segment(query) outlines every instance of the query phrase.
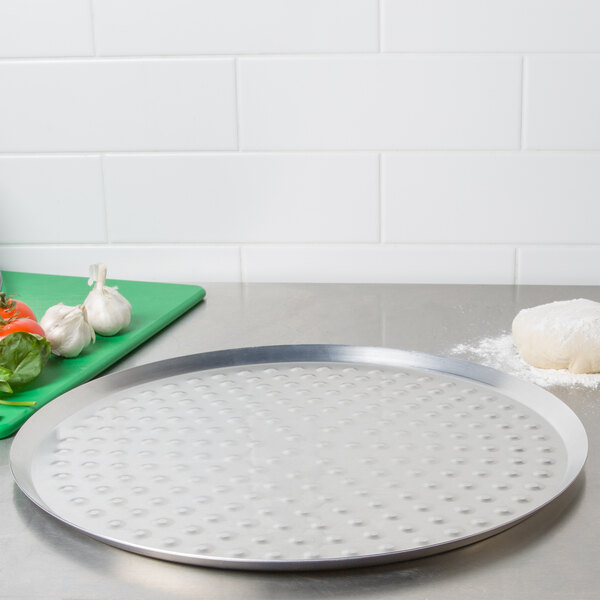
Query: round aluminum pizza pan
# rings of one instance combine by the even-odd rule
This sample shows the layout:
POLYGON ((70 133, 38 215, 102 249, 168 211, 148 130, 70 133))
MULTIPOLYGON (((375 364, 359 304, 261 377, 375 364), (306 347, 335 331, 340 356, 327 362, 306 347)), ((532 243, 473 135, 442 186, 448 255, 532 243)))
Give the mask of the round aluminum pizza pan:
POLYGON ((198 354, 158 362, 105 376, 62 395, 33 415, 17 434, 11 449, 11 467, 18 486, 41 509, 79 531, 124 550, 171 561, 224 568, 266 570, 316 570, 380 564, 426 556, 473 543, 513 526, 559 496, 579 474, 587 456, 587 436, 577 416, 553 394, 500 372, 463 361, 396 349, 326 345, 300 345, 244 348, 198 354))

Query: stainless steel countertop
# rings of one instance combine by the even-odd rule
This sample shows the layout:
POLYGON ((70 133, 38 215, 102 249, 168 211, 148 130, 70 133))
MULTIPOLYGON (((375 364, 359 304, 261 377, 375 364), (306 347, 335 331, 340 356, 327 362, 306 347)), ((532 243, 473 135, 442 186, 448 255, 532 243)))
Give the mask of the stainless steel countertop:
MULTIPOLYGON (((0 440, 0 599, 144 600, 169 598, 218 599, 349 598, 458 599, 584 599, 597 597, 597 558, 600 554, 600 451, 596 442, 600 434, 600 390, 560 387, 550 389, 574 410, 587 430, 591 449, 584 472, 562 497, 514 528, 477 544, 433 557, 380 567, 316 573, 268 573, 219 570, 168 563, 124 552, 91 539, 55 521, 33 505, 13 483, 8 464, 11 439, 0 440)), ((522 308, 550 301, 586 297, 600 302, 600 287, 387 285, 205 284, 208 299, 114 367, 113 371, 185 354, 236 347, 273 344, 326 343, 385 346, 446 355, 454 345, 509 331, 512 318, 522 308)))

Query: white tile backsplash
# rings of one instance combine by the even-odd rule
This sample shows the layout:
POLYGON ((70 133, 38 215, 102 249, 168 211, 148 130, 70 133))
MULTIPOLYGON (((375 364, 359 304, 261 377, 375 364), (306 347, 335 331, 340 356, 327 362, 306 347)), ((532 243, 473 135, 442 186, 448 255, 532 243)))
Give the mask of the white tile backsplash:
POLYGON ((117 242, 146 242, 150 230, 155 242, 325 242, 360 242, 377 241, 379 236, 378 209, 378 160, 374 155, 245 155, 228 153, 223 155, 183 156, 110 156, 105 159, 106 196, 108 207, 110 240, 117 242))
POLYGON ((522 244, 565 243, 593 244, 599 242, 600 202, 600 155, 587 156, 563 154, 546 155, 514 153, 509 154, 495 153, 481 154, 468 153, 449 156, 442 154, 390 154, 385 156, 383 168, 383 191, 386 220, 384 238, 386 242, 419 243, 482 243, 522 244))
MULTIPOLYGON (((21 157, 9 158, 0 156, 0 244, 23 243, 90 243, 106 241, 106 228, 102 187, 102 175, 100 157, 21 157)), ((0 246, 0 262, 4 252, 0 246)))
POLYGON ((514 251, 511 247, 489 246, 385 246, 381 245, 343 246, 324 247, 306 246, 251 246, 243 248, 244 279, 251 282, 364 283, 426 283, 461 284, 468 283, 491 284, 512 284, 514 280, 514 251))
POLYGON ((83 0, 0 0, 0 57, 45 57, 90 56, 94 54, 90 3, 83 0))
POLYGON ((68 151, 232 149, 236 147, 234 64, 232 59, 191 59, 179 61, 166 60, 10 62, 0 63, 0 80, 2 87, 0 98, 0 152, 45 152, 68 151))
POLYGON ((383 48, 387 51, 398 52, 600 52, 600 3, 595 0, 381 0, 383 13, 383 48))
POLYGON ((526 68, 528 76, 525 99, 525 107, 527 118, 525 122, 525 140, 527 149, 543 149, 600 150, 600 55, 593 56, 537 56, 528 58, 526 68))
POLYGON ((587 285, 600 286, 600 271, 597 267, 600 263, 600 245, 593 247, 531 247, 519 249, 517 283, 528 285, 587 285))
POLYGON ((239 61, 240 127, 241 148, 249 150, 289 150, 416 149, 510 149, 519 147, 521 109, 520 105, 521 61, 514 57, 380 57, 353 58, 246 58, 239 61))
POLYGON ((105 261, 114 277, 171 281, 295 281, 463 283, 600 283, 596 274, 600 248, 600 2, 589 0, 219 0, 0 0, 0 268, 83 275, 91 262, 105 261))
POLYGON ((377 0, 278 0, 126 0, 94 0, 96 39, 99 55, 145 55, 221 53, 370 52, 378 50, 378 33, 377 0))
POLYGON ((25 246, 5 246, 0 249, 0 269, 88 277, 90 265, 101 262, 107 265, 109 278, 178 283, 190 283, 240 281, 240 249, 233 246, 153 245, 81 245, 45 247, 23 245, 25 246))

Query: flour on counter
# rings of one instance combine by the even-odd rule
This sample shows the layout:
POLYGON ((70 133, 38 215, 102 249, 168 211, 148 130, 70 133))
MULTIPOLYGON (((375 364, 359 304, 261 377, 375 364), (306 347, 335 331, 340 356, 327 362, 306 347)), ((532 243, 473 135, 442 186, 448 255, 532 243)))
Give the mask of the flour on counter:
POLYGON ((503 334, 494 338, 484 338, 471 344, 459 344, 450 349, 449 354, 465 360, 469 360, 505 372, 510 375, 532 382, 542 387, 563 386, 581 386, 591 388, 600 387, 600 374, 574 374, 565 369, 558 370, 552 369, 541 369, 530 366, 521 359, 515 346, 511 334, 503 334))

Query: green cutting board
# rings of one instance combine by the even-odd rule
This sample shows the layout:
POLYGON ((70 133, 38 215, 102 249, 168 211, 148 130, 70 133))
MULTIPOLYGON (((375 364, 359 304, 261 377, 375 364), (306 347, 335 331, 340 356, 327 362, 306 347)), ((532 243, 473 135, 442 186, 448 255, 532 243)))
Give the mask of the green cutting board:
MULTIPOLYGON (((61 394, 91 379, 154 335, 203 299, 206 292, 201 286, 119 280, 106 280, 109 286, 117 285, 120 293, 128 299, 132 306, 132 319, 130 325, 116 336, 108 337, 97 336, 95 344, 89 346, 76 358, 65 359, 52 356, 39 377, 11 395, 0 394, 0 398, 24 401, 36 401, 35 407, 21 407, 0 405, 0 439, 11 435, 38 409, 61 394)), ((90 289, 87 278, 2 271, 2 291, 27 303, 34 311, 39 320, 49 307, 61 302, 67 305, 75 305, 83 303, 90 289)))

